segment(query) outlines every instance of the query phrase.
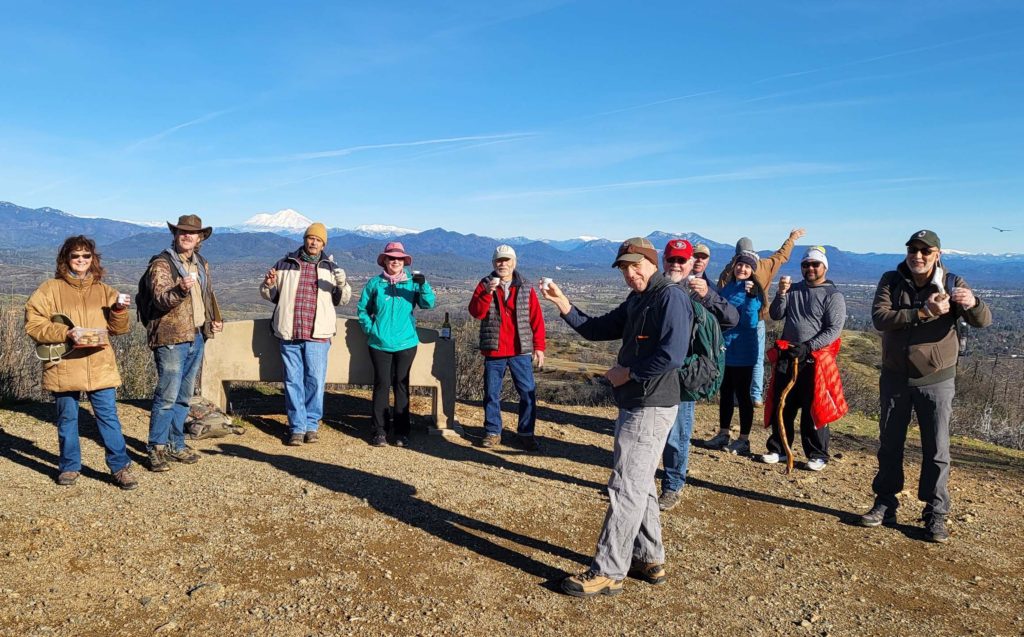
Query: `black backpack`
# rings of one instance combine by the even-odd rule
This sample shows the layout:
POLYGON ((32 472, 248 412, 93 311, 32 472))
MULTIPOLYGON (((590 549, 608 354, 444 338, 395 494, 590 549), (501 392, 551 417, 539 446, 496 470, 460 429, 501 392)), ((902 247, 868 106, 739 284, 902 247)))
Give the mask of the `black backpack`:
MULTIPOLYGON (((171 271, 172 281, 176 284, 183 273, 168 253, 165 251, 151 257, 146 269, 140 278, 138 285, 138 291, 135 297, 135 305, 139 322, 145 327, 152 321, 161 317, 165 314, 158 311, 153 305, 153 295, 149 276, 152 265, 156 260, 161 259, 167 261, 171 271)), ((206 265, 206 260, 196 251, 198 265, 205 273, 206 265)))

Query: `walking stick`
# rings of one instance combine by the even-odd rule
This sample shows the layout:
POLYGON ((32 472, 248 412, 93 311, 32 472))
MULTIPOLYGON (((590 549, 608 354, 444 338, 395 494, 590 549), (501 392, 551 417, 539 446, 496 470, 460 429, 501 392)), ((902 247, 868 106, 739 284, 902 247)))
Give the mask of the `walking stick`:
POLYGON ((783 411, 786 399, 795 384, 798 374, 798 360, 794 358, 792 361, 792 376, 780 393, 777 411, 777 421, 779 432, 779 436, 786 454, 787 463, 786 474, 792 473, 794 463, 794 456, 788 440, 783 419, 783 411))

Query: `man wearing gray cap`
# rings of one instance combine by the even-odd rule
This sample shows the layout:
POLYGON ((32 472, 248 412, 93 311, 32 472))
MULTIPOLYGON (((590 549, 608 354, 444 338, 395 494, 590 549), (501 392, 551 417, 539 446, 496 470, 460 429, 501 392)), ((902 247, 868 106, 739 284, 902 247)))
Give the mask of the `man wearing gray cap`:
POLYGON ((690 302, 685 292, 659 272, 657 251, 648 239, 637 237, 622 242, 612 265, 619 269, 631 291, 625 302, 604 316, 590 317, 573 305, 555 283, 550 283, 541 293, 557 306, 564 321, 585 338, 594 341, 622 339, 616 365, 604 374, 611 383, 619 411, 615 427, 612 473, 608 483, 609 506, 589 571, 563 579, 562 590, 573 597, 620 594, 627 573, 651 584, 662 584, 666 579, 655 474, 665 443, 676 416, 680 398, 679 370, 687 353, 693 316, 690 302))
POLYGON ((950 538, 944 522, 950 510, 950 497, 947 486, 950 472, 949 429, 958 355, 957 320, 962 319, 974 327, 986 327, 993 321, 989 307, 972 292, 965 280, 945 271, 941 263, 941 242, 932 230, 919 230, 906 241, 907 257, 894 270, 883 274, 876 290, 872 314, 874 327, 882 333, 882 370, 879 383, 881 405, 878 459, 879 467, 872 484, 875 500, 871 510, 859 518, 859 524, 869 527, 896 524, 897 494, 904 489, 903 461, 905 440, 912 413, 916 413, 921 435, 922 461, 917 496, 925 505, 922 515, 927 541, 943 543, 950 538))

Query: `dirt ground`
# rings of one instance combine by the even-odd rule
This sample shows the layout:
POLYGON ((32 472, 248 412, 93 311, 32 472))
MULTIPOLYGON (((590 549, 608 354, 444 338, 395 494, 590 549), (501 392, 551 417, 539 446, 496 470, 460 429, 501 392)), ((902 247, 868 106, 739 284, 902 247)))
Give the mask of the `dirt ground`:
MULTIPOLYGON (((283 398, 252 395, 244 403, 245 435, 195 442, 201 462, 160 474, 139 471, 140 488, 124 493, 110 484, 91 417, 82 416, 84 475, 73 488, 55 485, 57 442, 49 404, 0 409, 0 635, 525 635, 1019 635, 1024 633, 1024 464, 1020 456, 959 446, 954 450, 952 540, 944 546, 923 542, 914 490, 903 494, 898 528, 861 529, 849 521, 870 505, 875 441, 841 425, 833 436, 834 459, 822 473, 792 473, 721 453, 693 448, 690 477, 680 506, 662 516, 670 581, 658 588, 631 579, 620 596, 580 600, 557 593, 562 576, 586 569, 605 510, 613 411, 542 405, 538 427, 544 453, 530 455, 509 444, 487 450, 473 446, 481 434, 479 406, 459 404, 456 417, 466 425, 466 438, 431 437, 417 427, 411 449, 367 446, 369 402, 365 391, 329 395, 321 443, 295 448, 283 446, 283 398)), ((148 413, 142 403, 119 405, 130 451, 137 461, 143 458, 148 413)), ((703 437, 714 431, 712 407, 699 407, 697 433, 703 437)), ((916 487, 917 443, 911 443, 907 485, 916 487)), ((755 429, 754 449, 762 449, 766 433, 755 429)), ((508 410, 505 430, 514 429, 515 414, 508 410)), ((417 413, 427 413, 426 399, 418 399, 417 413)))

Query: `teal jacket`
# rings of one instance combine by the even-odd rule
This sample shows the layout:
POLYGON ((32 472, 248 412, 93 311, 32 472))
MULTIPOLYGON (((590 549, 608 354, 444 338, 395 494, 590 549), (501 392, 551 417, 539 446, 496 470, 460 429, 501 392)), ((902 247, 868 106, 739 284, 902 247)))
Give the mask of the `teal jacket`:
POLYGON ((406 270, 407 280, 397 284, 391 284, 381 274, 368 281, 362 291, 357 310, 359 323, 368 339, 368 344, 372 348, 387 352, 399 351, 419 345, 413 308, 430 309, 435 305, 435 295, 428 281, 419 286, 413 282, 410 273, 406 270))

